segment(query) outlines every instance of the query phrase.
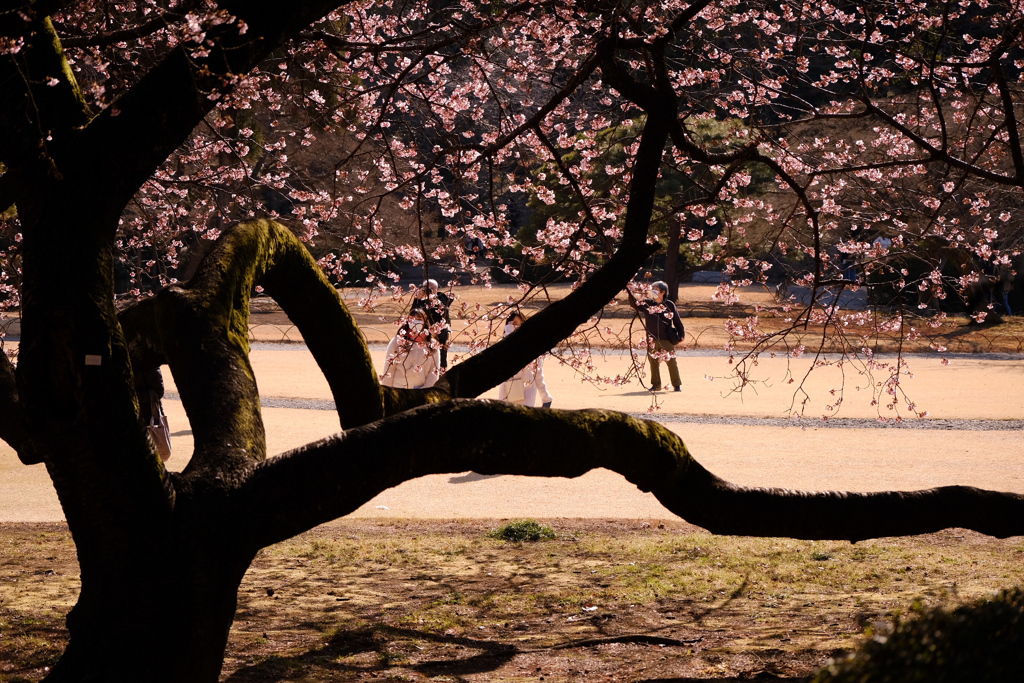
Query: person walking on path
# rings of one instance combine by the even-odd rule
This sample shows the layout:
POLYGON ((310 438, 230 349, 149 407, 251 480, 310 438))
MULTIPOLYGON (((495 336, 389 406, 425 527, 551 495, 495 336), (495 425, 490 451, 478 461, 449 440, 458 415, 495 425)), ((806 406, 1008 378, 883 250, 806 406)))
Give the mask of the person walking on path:
POLYGON ((135 389, 138 399, 140 420, 147 428, 148 432, 152 438, 157 452, 165 463, 171 457, 172 449, 168 419, 162 407, 162 399, 165 391, 162 373, 158 366, 138 370, 134 376, 135 389))
POLYGON ((428 330, 426 314, 422 310, 414 309, 410 314, 408 320, 390 342, 386 351, 385 370, 381 378, 381 383, 389 387, 418 389, 434 386, 440 374, 439 363, 439 345, 428 330))
MULTIPOLYGON (((499 400, 520 404, 530 407, 535 407, 539 395, 543 408, 550 408, 553 400, 551 395, 546 386, 543 370, 543 355, 530 363, 511 378, 499 386, 499 400)), ((506 322, 504 333, 506 337, 517 329, 523 322, 523 316, 517 311, 509 316, 506 322)))
POLYGON ((448 294, 439 291, 437 281, 433 279, 427 279, 417 293, 412 305, 412 310, 422 310, 425 314, 431 333, 440 344, 440 367, 446 370, 448 345, 451 332, 450 315, 450 306, 453 300, 448 294))
POLYGON ((668 367, 671 382, 675 392, 681 391, 681 382, 674 352, 676 344, 680 343, 686 334, 675 303, 667 299, 668 285, 663 281, 656 281, 651 286, 651 296, 638 305, 638 311, 644 315, 647 337, 647 354, 651 370, 651 392, 663 390, 659 365, 661 360, 665 360, 668 367))

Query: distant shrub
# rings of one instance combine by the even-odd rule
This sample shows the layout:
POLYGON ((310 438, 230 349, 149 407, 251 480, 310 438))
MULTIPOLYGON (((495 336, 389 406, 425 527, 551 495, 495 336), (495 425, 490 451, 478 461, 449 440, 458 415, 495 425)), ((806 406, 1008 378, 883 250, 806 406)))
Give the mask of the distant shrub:
POLYGON ((550 527, 540 524, 531 518, 523 520, 513 520, 489 533, 488 537, 514 542, 523 542, 527 541, 534 542, 544 539, 552 539, 556 537, 555 532, 550 527))
POLYGON ((1024 591, 1019 587, 1002 592, 990 599, 963 606, 950 612, 940 608, 923 612, 917 617, 896 624, 890 636, 876 635, 855 652, 845 658, 826 667, 813 678, 812 683, 894 683, 914 682, 943 683, 947 682, 996 683, 1021 679, 1024 668, 1024 591))

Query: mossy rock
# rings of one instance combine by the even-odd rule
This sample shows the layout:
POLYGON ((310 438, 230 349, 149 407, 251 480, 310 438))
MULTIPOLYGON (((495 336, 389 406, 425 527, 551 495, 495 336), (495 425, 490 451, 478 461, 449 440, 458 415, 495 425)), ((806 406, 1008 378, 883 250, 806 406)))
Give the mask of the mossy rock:
POLYGON ((916 682, 941 683, 945 682, 996 683, 1021 679, 1024 674, 1024 590, 1018 587, 1000 593, 992 598, 951 610, 933 609, 897 624, 889 636, 876 635, 851 655, 824 668, 812 679, 812 683, 893 683, 916 682))

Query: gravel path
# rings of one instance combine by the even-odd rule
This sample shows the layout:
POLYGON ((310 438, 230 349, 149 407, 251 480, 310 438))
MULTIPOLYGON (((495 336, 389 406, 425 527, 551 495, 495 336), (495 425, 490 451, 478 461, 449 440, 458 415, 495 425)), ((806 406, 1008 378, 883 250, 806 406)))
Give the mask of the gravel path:
POLYGON ((804 419, 737 417, 725 417, 701 415, 659 414, 643 414, 631 413, 634 417, 653 420, 662 423, 714 424, 727 425, 859 429, 892 429, 982 431, 1024 430, 1024 420, 982 420, 960 419, 918 419, 899 421, 882 421, 875 419, 854 418, 804 419))
MULTIPOLYGON (((680 423, 685 424, 792 427, 803 428, 882 429, 944 430, 957 431, 1003 431, 1024 430, 1024 420, 923 419, 904 420, 898 422, 859 418, 831 418, 827 420, 815 419, 739 417, 707 415, 693 415, 674 413, 644 413, 628 412, 632 417, 651 420, 664 424, 680 423)), ((335 404, 329 400, 298 398, 260 397, 262 407, 293 409, 335 411, 335 404)), ((177 401, 181 398, 176 393, 168 392, 164 399, 177 401)))
MULTIPOLYGON (((943 358, 958 360, 1021 360, 1024 355, 1012 353, 990 353, 986 352, 968 353, 936 353, 906 353, 902 355, 907 360, 943 358)), ((731 355, 740 358, 745 354, 741 351, 728 351, 721 349, 711 348, 685 349, 675 351, 679 358, 694 357, 727 357, 731 355)), ((249 344, 252 349, 265 350, 296 349, 307 349, 303 342, 278 342, 254 341, 249 344)), ((594 347, 591 351, 594 356, 607 356, 612 357, 629 355, 632 351, 622 348, 594 347)), ((469 352, 469 346, 455 344, 450 347, 449 355, 461 355, 469 352)), ((872 357, 877 361, 894 360, 898 355, 891 353, 878 353, 872 357)), ((368 348, 372 351, 384 352, 388 344, 368 343, 368 348)), ((823 354, 821 358, 834 360, 839 358, 839 354, 823 354)), ((634 349, 633 354, 638 354, 634 349)), ((639 355, 643 355, 642 350, 639 355)))

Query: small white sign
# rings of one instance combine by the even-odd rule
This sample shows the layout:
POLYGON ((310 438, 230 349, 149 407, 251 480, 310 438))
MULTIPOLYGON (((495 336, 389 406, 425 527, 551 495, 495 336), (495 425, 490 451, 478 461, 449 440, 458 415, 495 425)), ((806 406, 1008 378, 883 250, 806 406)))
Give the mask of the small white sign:
POLYGON ((85 354, 85 366, 102 366, 102 356, 93 354, 85 354))

